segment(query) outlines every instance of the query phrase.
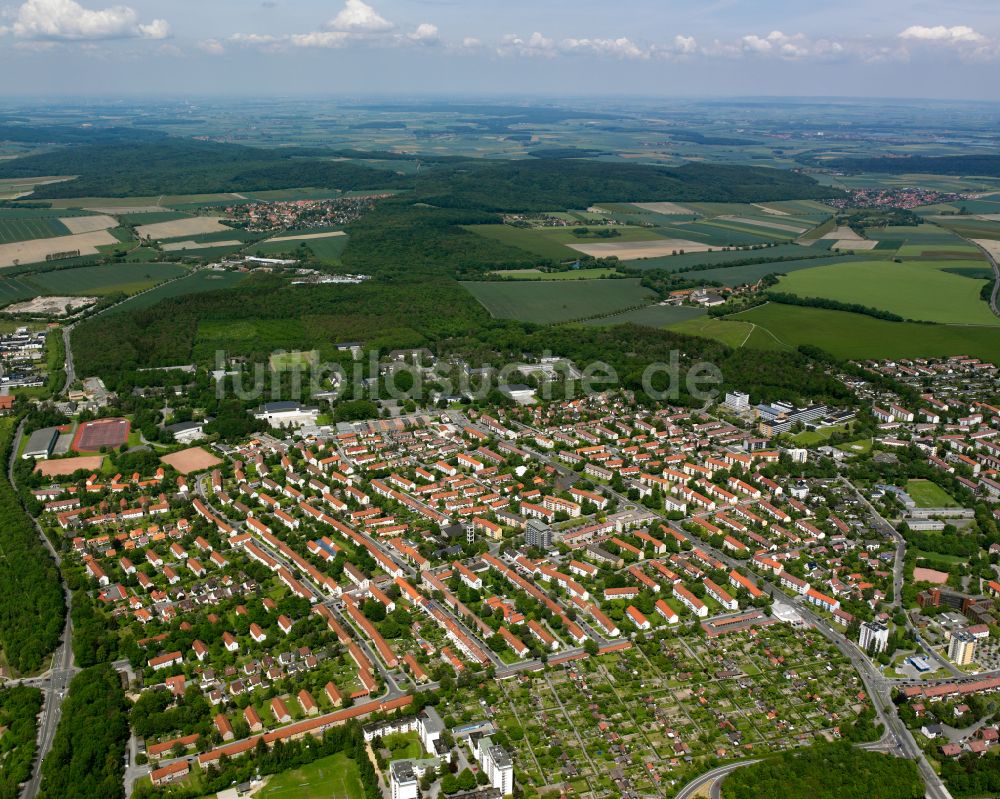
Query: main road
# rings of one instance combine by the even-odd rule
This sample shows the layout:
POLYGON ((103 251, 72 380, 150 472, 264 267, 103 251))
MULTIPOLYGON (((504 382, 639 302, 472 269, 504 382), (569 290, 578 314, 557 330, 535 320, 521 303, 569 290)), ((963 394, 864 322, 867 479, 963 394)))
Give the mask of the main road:
MULTIPOLYGON (((61 579, 66 608, 66 619, 60 642, 53 655, 49 670, 36 678, 20 681, 41 689, 43 693, 43 705, 39 720, 38 750, 31 777, 24 787, 22 794, 23 799, 34 799, 38 792, 41 780, 41 765, 45 757, 51 749, 61 713, 62 704, 72 678, 78 670, 74 664, 72 645, 72 624, 70 615, 71 597, 68 587, 61 579)), ((15 433, 10 458, 7 466, 10 483, 16 488, 13 469, 23 434, 23 420, 15 433)), ((38 534, 57 566, 61 566, 61 556, 48 539, 37 520, 32 519, 38 534)))

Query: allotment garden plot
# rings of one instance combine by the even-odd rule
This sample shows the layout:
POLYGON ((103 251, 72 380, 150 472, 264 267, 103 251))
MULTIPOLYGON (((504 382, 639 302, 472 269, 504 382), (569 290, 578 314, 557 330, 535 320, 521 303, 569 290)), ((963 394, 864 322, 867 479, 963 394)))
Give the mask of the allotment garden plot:
POLYGON ((488 714, 514 752, 516 770, 526 774, 520 785, 571 786, 575 796, 615 797, 630 789, 642 795, 671 795, 677 786, 705 768, 708 758, 735 759, 811 743, 816 738, 833 739, 845 734, 868 707, 860 681, 849 665, 818 633, 797 631, 780 624, 750 634, 737 633, 707 643, 704 637, 690 633, 645 641, 624 652, 568 663, 545 674, 534 673, 486 687, 446 710, 458 724, 480 718, 485 700, 488 714))

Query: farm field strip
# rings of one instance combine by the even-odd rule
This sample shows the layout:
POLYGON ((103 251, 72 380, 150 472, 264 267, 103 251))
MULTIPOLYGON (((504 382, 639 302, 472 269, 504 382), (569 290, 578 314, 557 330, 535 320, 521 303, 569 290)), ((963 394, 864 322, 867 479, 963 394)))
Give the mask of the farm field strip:
POLYGON ((462 282, 463 286, 496 318, 509 318, 542 324, 548 324, 587 319, 647 303, 653 298, 651 292, 641 286, 639 279, 615 279, 611 280, 462 282))
POLYGON ((0 267, 45 261, 47 256, 58 253, 78 251, 80 255, 94 255, 98 253, 98 246, 119 244, 118 239, 105 229, 88 233, 36 239, 11 243, 0 244, 0 267))

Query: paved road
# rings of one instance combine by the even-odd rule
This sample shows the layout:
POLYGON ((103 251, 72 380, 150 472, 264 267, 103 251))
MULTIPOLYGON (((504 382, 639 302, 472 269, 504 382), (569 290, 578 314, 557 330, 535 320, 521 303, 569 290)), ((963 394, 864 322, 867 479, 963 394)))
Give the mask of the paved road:
POLYGON ((676 795, 675 799, 691 799, 700 793, 703 787, 710 786, 710 793, 712 797, 718 797, 722 779, 739 768, 759 762, 759 760, 748 760, 721 766, 703 774, 690 782, 676 795))
MULTIPOLYGON (((74 664, 72 646, 72 625, 69 612, 71 597, 68 587, 62 583, 67 611, 65 624, 59 645, 53 655, 50 669, 38 678, 22 681, 41 689, 43 693, 43 706, 39 720, 38 752, 30 780, 26 784, 22 793, 23 799, 34 799, 38 792, 41 780, 41 763, 50 750, 61 714, 61 709, 70 681, 78 670, 74 664)), ((23 421, 16 432, 8 466, 8 479, 15 486, 13 468, 23 433, 23 421)), ((61 565, 61 557, 46 536, 37 521, 33 519, 38 534, 57 565, 61 565)))

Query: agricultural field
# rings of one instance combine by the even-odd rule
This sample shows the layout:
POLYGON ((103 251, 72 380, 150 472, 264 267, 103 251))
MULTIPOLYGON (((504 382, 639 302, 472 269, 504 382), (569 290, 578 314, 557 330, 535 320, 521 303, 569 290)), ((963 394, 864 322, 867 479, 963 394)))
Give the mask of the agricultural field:
POLYGON ((584 324, 594 326, 608 326, 622 324, 633 324, 659 328, 667 327, 687 321, 700 319, 706 316, 706 311, 700 308, 684 306, 651 305, 647 307, 636 309, 613 315, 585 321, 584 324))
POLYGON ((247 252, 255 255, 274 256, 294 252, 301 245, 307 247, 317 259, 323 262, 336 265, 340 263, 340 258, 348 243, 348 237, 344 234, 333 235, 327 234, 313 234, 319 237, 299 236, 284 236, 277 238, 258 242, 249 246, 247 252))
POLYGON ((698 253, 689 253, 646 259, 629 263, 629 269, 663 269, 667 271, 675 271, 693 266, 710 265, 724 266, 729 263, 751 259, 772 258, 806 258, 810 256, 828 254, 830 241, 819 241, 807 246, 793 244, 759 245, 753 248, 739 249, 722 249, 698 253))
POLYGON ((610 240, 595 236, 583 237, 574 235, 571 228, 518 228, 507 225, 465 225, 466 230, 553 261, 565 261, 580 257, 579 253, 591 254, 589 248, 593 247, 597 251, 621 247, 627 250, 632 242, 663 241, 662 237, 648 228, 632 227, 620 227, 612 228, 619 234, 610 240))
POLYGON ((497 271, 490 274, 512 280, 536 280, 549 281, 591 279, 603 278, 616 274, 616 270, 609 268, 581 268, 583 269, 552 272, 547 272, 536 269, 516 269, 497 271))
POLYGON ((746 346, 755 346, 758 342, 773 341, 790 348, 809 343, 838 357, 847 359, 925 357, 945 357, 960 353, 993 361, 1000 359, 1000 336, 995 326, 941 325, 893 322, 841 311, 769 303, 725 318, 726 321, 750 322, 757 326, 746 346))
POLYGON ((106 229, 87 233, 43 238, 0 244, 0 267, 43 262, 51 255, 78 251, 81 256, 98 254, 101 246, 119 244, 119 240, 106 229))
POLYGON ((248 279, 246 275, 238 272, 207 270, 199 270, 182 279, 173 281, 131 299, 111 309, 108 313, 115 313, 149 308, 165 298, 230 288, 248 279))
POLYGON ((4 244, 35 239, 43 239, 58 236, 68 235, 71 231, 57 218, 42 216, 28 216, 30 217, 10 218, 0 217, 0 244, 4 244))
POLYGON ((805 259, 762 263, 737 266, 722 267, 690 273, 692 277, 711 282, 715 282, 731 287, 753 284, 765 276, 773 274, 789 274, 803 270, 810 270, 828 265, 842 264, 856 259, 846 255, 831 255, 827 257, 809 258, 805 259))
POLYGON ((993 325, 1000 325, 1000 321, 980 296, 983 282, 945 271, 946 266, 952 268, 976 266, 975 262, 953 261, 908 262, 853 260, 793 272, 779 281, 776 290, 804 297, 819 297, 886 310, 908 319, 941 323, 993 325))
POLYGON ((222 232, 231 233, 233 229, 221 224, 221 217, 205 217, 189 217, 137 226, 136 231, 140 237, 158 240, 165 239, 183 238, 202 234, 222 232))
POLYGON ((611 280, 462 282, 463 286, 496 318, 507 318, 542 324, 559 323, 604 315, 650 302, 654 296, 649 290, 642 287, 638 279, 613 279, 611 280))
POLYGON ((152 287, 158 284, 184 275, 188 270, 178 264, 162 263, 132 264, 123 263, 92 266, 38 273, 30 277, 30 283, 39 286, 41 294, 93 295, 97 296, 119 292, 134 294, 152 287))

